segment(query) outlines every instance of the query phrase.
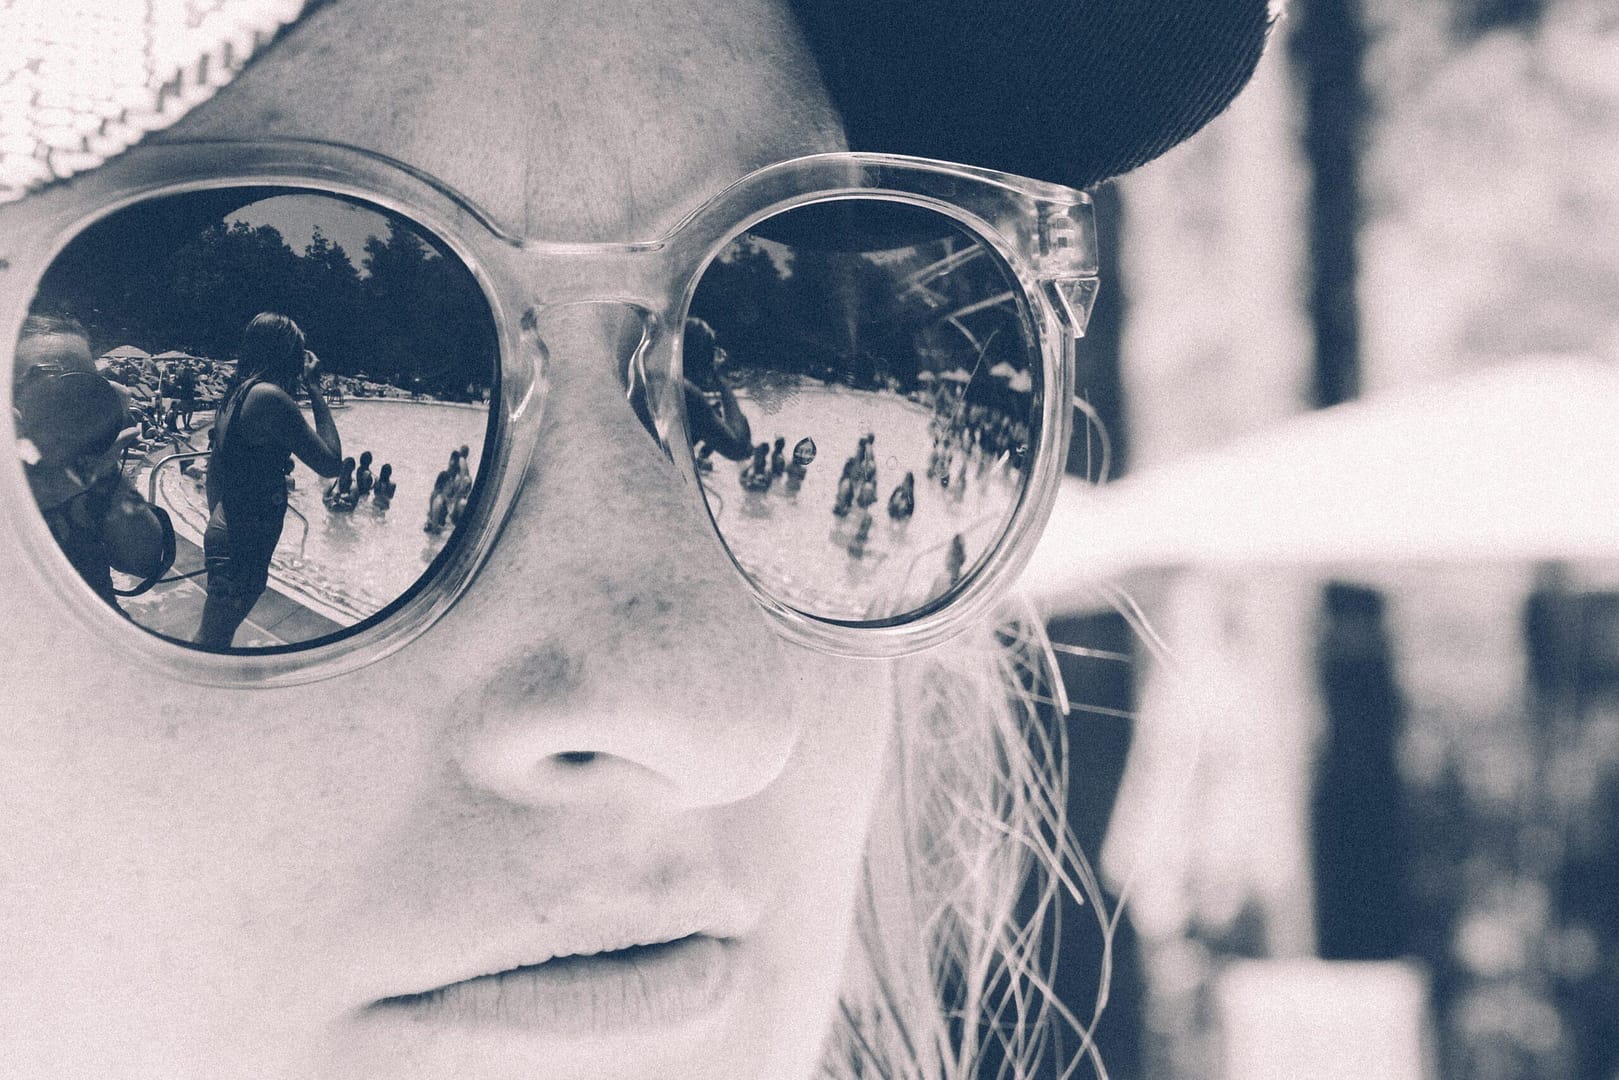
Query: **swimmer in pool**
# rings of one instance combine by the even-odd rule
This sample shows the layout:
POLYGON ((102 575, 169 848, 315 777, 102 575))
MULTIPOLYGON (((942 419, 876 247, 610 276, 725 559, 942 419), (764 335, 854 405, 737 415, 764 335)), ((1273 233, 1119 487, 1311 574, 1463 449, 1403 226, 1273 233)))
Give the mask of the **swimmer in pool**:
POLYGON ((812 439, 806 437, 798 442, 793 449, 791 460, 786 466, 784 484, 784 489, 787 495, 795 498, 807 474, 807 466, 813 462, 817 450, 812 439))
POLYGON ((784 454, 785 438, 779 435, 775 438, 771 454, 770 471, 773 479, 781 476, 785 470, 786 464, 784 454))
POLYGON ((865 457, 860 470, 861 476, 856 495, 856 501, 863 508, 871 506, 877 499, 876 485, 877 481, 877 469, 874 456, 868 443, 865 457))
POLYGON ((840 518, 846 516, 853 503, 856 490, 852 475, 852 470, 846 470, 845 474, 839 482, 836 498, 832 512, 840 518))
POLYGON ((362 499, 371 494, 374 482, 371 466, 373 459, 372 453, 368 450, 360 455, 358 466, 354 479, 354 491, 357 499, 362 499))
POLYGON ((877 468, 873 446, 876 435, 869 433, 860 439, 851 479, 854 485, 856 501, 862 508, 869 507, 877 500, 876 489, 877 468))
POLYGON ((463 444, 456 453, 456 470, 450 481, 451 489, 448 497, 449 505, 449 516, 451 524, 458 524, 462 517, 473 487, 469 464, 470 452, 468 445, 463 444))
POLYGON ((769 463, 767 459, 770 448, 768 443, 760 443, 754 448, 752 460, 741 472, 739 479, 742 487, 748 492, 761 494, 769 490, 773 478, 769 463))
POLYGON ((864 557, 874 518, 869 510, 862 509, 853 535, 848 542, 846 549, 850 557, 860 560, 864 557))
POLYGON ((355 460, 351 458, 343 458, 339 476, 330 483, 323 495, 323 501, 329 511, 343 513, 354 510, 358 500, 354 485, 355 460))
POLYGON ((450 469, 445 469, 437 475, 430 497, 427 519, 423 530, 434 535, 443 531, 447 520, 450 506, 448 498, 454 475, 450 469))
POLYGON ((914 511, 915 504, 914 481, 914 473, 908 471, 900 485, 895 488, 888 501, 887 510, 889 517, 896 523, 904 523, 910 519, 914 511))
POLYGON ((375 508, 384 511, 388 509, 397 489, 397 484, 392 478, 392 468, 390 463, 384 463, 381 468, 373 487, 372 503, 375 508))

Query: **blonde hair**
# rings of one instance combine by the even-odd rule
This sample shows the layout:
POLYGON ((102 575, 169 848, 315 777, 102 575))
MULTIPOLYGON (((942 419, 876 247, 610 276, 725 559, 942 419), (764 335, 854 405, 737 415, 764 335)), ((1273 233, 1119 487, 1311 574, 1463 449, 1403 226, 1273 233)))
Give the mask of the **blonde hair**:
POLYGON ((1063 715, 1040 704, 1062 695, 1041 620, 1027 612, 933 653, 901 663, 897 681, 899 718, 890 767, 895 779, 873 829, 839 1006, 821 1075, 838 1080, 969 1080, 987 1075, 1019 1080, 1041 1075, 1068 1077, 1088 1057, 1098 1077, 1107 1074, 1090 1036, 1106 999, 1114 924, 1097 881, 1067 822, 1067 741, 1063 715), (1093 1014, 1082 1020, 1052 990, 1060 927, 1060 907, 1065 895, 1088 907, 1103 934, 1102 974, 1093 1014))

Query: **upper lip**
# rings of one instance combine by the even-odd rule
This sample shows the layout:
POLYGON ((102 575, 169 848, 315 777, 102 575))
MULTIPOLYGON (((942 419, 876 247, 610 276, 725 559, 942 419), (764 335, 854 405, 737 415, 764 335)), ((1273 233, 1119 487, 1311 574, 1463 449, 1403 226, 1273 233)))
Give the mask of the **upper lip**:
POLYGON ((697 935, 727 940, 744 936, 758 923, 758 911, 738 891, 719 885, 702 884, 678 889, 571 896, 526 926, 487 929, 452 962, 419 977, 409 978, 376 1001, 426 994, 478 978, 542 964, 559 958, 588 956, 666 943, 697 935))

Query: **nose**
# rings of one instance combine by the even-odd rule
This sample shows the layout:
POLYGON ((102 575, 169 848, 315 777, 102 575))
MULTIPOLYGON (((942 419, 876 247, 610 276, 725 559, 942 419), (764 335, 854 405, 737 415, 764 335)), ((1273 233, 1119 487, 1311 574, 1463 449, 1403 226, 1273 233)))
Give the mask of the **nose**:
POLYGON ((714 536, 699 497, 651 438, 625 398, 618 372, 641 336, 641 322, 618 305, 597 305, 565 311, 542 325, 551 367, 545 416, 522 493, 488 564, 451 617, 464 669, 477 674, 456 702, 452 753, 469 782, 512 802, 536 804, 649 799, 685 806, 733 802, 762 789, 781 771, 800 730, 782 676, 784 646, 714 536))

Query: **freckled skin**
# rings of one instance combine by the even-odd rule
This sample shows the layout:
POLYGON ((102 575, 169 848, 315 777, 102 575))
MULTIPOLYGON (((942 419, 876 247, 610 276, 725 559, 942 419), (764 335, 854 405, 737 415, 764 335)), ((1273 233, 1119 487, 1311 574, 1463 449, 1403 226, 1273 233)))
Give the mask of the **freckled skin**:
MULTIPOLYGON (((546 327, 555 377, 527 486, 490 561, 459 605, 412 646, 351 676, 281 691, 230 691, 164 682, 81 630, 16 544, 0 545, 12 619, 1 651, 0 810, 8 824, 0 855, 0 1052, 10 1076, 499 1078, 518 1077, 809 1077, 831 1012, 856 876, 892 709, 888 667, 823 657, 780 643, 716 542, 701 507, 631 414, 618 385, 623 313, 591 308, 546 327), (741 1005, 699 1049, 647 1036, 604 1057, 517 1045, 374 1037, 358 1019, 372 999, 429 988, 492 940, 519 939, 571 895, 676 882, 695 869, 716 872, 761 903, 741 1005)), ((770 0, 729 3, 347 0, 323 7, 165 138, 299 136, 335 140, 388 154, 437 176, 517 231, 554 238, 620 239, 660 232, 731 180, 768 161, 840 147, 840 132, 786 15, 770 0)))

